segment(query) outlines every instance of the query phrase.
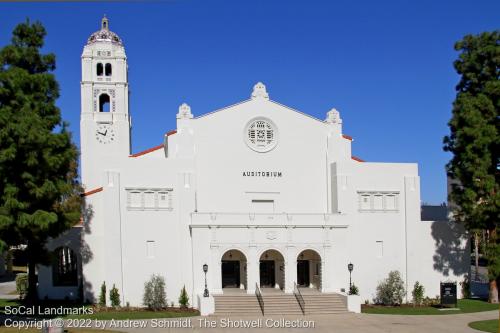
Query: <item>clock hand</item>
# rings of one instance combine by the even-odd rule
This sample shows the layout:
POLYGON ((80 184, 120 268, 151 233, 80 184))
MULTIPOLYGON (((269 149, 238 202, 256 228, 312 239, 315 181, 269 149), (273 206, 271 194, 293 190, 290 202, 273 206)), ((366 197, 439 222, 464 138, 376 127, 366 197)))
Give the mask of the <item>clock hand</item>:
POLYGON ((106 136, 108 131, 107 128, 104 134, 104 136, 106 136))

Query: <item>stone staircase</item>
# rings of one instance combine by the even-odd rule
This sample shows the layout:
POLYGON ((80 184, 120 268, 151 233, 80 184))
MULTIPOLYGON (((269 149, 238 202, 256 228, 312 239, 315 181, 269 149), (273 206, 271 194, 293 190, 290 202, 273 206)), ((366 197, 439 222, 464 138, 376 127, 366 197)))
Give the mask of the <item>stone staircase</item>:
POLYGON ((343 313, 347 312, 347 306, 345 297, 339 294, 331 293, 323 294, 319 293, 317 294, 303 294, 303 298, 305 303, 305 314, 328 314, 343 313))
MULTIPOLYGON (((234 316, 241 315, 262 315, 260 307, 256 296, 252 294, 245 294, 226 295, 214 295, 215 305, 215 315, 230 315, 234 316)), ((345 298, 341 295, 332 293, 324 294, 318 292, 313 294, 304 294, 303 297, 305 304, 305 314, 328 314, 343 313, 347 312, 347 307, 345 303, 345 298)), ((294 294, 273 293, 271 294, 263 294, 264 310, 264 315, 303 315, 302 311, 294 294)))

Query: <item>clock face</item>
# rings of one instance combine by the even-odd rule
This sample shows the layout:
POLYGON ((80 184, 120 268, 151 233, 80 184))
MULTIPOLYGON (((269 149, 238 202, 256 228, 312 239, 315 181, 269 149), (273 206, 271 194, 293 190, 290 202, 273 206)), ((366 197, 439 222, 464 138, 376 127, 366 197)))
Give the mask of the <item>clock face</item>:
POLYGON ((99 143, 106 144, 112 143, 116 140, 116 136, 114 131, 112 127, 110 125, 106 124, 101 124, 99 125, 98 125, 95 133, 96 139, 99 143))

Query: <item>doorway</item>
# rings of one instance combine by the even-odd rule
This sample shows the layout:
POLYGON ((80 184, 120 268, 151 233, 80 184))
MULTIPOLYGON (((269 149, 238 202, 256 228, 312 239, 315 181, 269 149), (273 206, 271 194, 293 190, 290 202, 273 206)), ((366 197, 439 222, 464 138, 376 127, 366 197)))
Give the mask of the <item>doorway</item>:
POLYGON ((309 261, 310 260, 298 260, 297 263, 297 284, 302 287, 309 287, 310 283, 309 261))
POLYGON ((263 287, 271 287, 271 288, 275 286, 275 262, 272 260, 261 260, 260 263, 260 286, 263 287))
POLYGON ((222 288, 240 288, 240 261, 224 261, 223 259, 221 268, 222 272, 222 288))

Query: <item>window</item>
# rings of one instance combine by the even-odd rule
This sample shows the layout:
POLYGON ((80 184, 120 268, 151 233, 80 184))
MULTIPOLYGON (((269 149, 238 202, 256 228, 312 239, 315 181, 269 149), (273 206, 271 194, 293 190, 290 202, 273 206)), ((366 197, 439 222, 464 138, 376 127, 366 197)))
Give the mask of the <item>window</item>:
POLYGON ((52 267, 53 273, 53 286, 78 286, 78 275, 77 258, 74 252, 68 247, 58 247, 54 252, 52 267))
POLYGON ((155 206, 155 193, 150 191, 146 192, 144 192, 144 207, 147 208, 154 208, 155 206))
POLYGON ((173 210, 172 199, 172 193, 173 189, 157 189, 135 188, 126 188, 127 196, 127 210, 173 210))
POLYGON ((96 70, 97 76, 102 76, 103 74, 103 64, 101 63, 97 63, 96 70))
POLYGON ((112 65, 110 63, 106 63, 105 68, 105 76, 111 76, 112 74, 112 65))
POLYGON ((385 209, 388 210, 395 210, 397 209, 396 200, 396 195, 390 194, 385 196, 385 209))
POLYGON ((142 196, 141 192, 135 191, 133 191, 129 193, 129 206, 138 208, 142 207, 142 196))
POLYGON ((376 210, 382 210, 383 208, 383 195, 377 194, 373 196, 373 209, 376 210))
POLYGON ((110 99, 109 95, 105 94, 101 94, 99 97, 99 112, 109 112, 110 110, 110 99))
POLYGON ((376 252, 375 252, 378 258, 382 258, 383 256, 383 241, 376 241, 376 252))
POLYGON ((365 195, 361 195, 361 198, 360 209, 365 210, 370 210, 371 206, 371 204, 370 195, 364 194, 365 195))
POLYGON ((161 208, 166 208, 171 207, 171 202, 170 193, 166 191, 160 191, 158 194, 158 207, 161 208))
POLYGON ((274 213, 274 208, 275 210, 274 204, 274 200, 269 200, 253 199, 251 203, 251 212, 254 213, 274 213))
POLYGON ((147 241, 146 244, 146 257, 149 258, 154 258, 155 256, 155 241, 147 241))
POLYGON ((362 212, 398 212, 398 192, 370 192, 358 192, 359 210, 362 212))

